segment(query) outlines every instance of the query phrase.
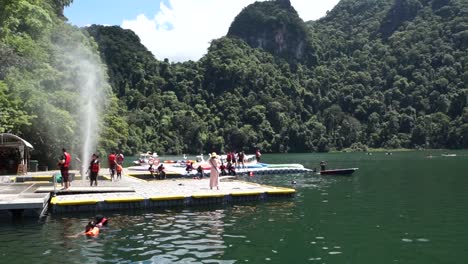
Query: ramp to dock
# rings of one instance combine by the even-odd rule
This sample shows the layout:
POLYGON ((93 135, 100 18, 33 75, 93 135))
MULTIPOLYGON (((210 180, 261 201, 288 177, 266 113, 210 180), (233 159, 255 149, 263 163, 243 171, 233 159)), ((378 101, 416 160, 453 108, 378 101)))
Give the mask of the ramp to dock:
POLYGON ((39 216, 46 206, 50 197, 50 193, 35 193, 35 190, 39 187, 34 183, 26 184, 20 183, 22 184, 8 184, 2 183, 0 186, 0 210, 7 210, 11 212, 18 212, 37 215, 39 216))

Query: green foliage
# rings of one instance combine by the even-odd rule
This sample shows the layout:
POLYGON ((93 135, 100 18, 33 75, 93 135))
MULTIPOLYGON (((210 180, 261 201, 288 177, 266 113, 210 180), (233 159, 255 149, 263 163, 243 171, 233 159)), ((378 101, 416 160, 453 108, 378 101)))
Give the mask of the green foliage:
POLYGON ((0 2, 0 124, 3 131, 12 131, 30 138, 44 159, 53 159, 54 152, 64 144, 79 146, 75 139, 79 118, 73 110, 79 107, 76 67, 65 52, 77 42, 91 50, 84 56, 95 59, 97 49, 106 65, 112 92, 108 91, 109 101, 103 119, 99 149, 101 153, 114 149, 135 153, 148 150, 173 154, 236 150, 252 151, 259 147, 264 152, 299 152, 341 150, 357 151, 372 148, 467 148, 468 144, 468 7, 467 1, 425 0, 342 0, 324 19, 304 23, 287 0, 267 1, 250 5, 238 15, 229 30, 228 36, 212 41, 207 54, 197 62, 172 63, 167 60, 159 61, 142 45, 134 32, 116 27, 93 26, 80 30, 64 23, 60 12, 70 0, 10 1, 0 2))

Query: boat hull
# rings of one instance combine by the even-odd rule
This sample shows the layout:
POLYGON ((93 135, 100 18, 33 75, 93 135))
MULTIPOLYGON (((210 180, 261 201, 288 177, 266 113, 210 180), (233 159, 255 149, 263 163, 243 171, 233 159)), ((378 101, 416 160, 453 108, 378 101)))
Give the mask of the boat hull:
POLYGON ((320 171, 320 174, 323 175, 348 175, 348 176, 353 174, 358 168, 349 168, 345 169, 340 169, 324 170, 320 171))

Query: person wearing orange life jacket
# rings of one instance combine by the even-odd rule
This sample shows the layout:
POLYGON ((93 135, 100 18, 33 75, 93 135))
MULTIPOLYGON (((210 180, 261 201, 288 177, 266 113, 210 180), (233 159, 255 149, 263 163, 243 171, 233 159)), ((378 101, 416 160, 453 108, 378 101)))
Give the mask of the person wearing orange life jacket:
POLYGON ((59 165, 61 173, 62 179, 63 184, 64 182, 64 186, 63 190, 68 190, 70 185, 69 182, 69 169, 71 161, 71 156, 68 152, 67 153, 65 148, 63 148, 62 151, 63 151, 63 155, 61 157, 59 161, 59 165))
POLYGON ((100 230, 99 229, 93 222, 90 222, 86 225, 84 234, 87 236, 96 236, 98 235, 100 230))
POLYGON ((121 180, 123 167, 122 166, 121 164, 117 164, 116 167, 117 176, 117 180, 121 180))
POLYGON ((94 185, 93 184, 93 180, 95 182, 95 186, 97 186, 97 179, 100 168, 100 163, 98 159, 98 155, 97 154, 93 154, 92 157, 90 164, 89 169, 90 186, 94 185))

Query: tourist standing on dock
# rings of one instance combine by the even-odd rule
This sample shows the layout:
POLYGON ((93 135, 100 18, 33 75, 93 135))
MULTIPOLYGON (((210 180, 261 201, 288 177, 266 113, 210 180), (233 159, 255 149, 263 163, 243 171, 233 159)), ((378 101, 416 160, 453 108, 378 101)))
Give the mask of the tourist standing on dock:
POLYGON ((241 164, 242 164, 242 168, 245 168, 244 161, 245 158, 244 153, 243 151, 242 151, 238 153, 238 160, 239 168, 241 168, 241 164))
POLYGON ((68 190, 70 185, 69 180, 69 168, 71 160, 71 155, 68 153, 67 153, 65 148, 62 149, 63 153, 63 154, 60 159, 59 162, 60 169, 62 177, 62 181, 64 184, 64 190, 68 190))
POLYGON ((257 148, 255 155, 257 163, 258 162, 260 162, 261 156, 260 150, 258 149, 257 148))
POLYGON ((122 152, 123 151, 119 151, 118 155, 116 157, 116 163, 122 165, 123 167, 124 158, 124 156, 122 152))
POLYGON ((219 162, 217 158, 217 154, 214 152, 213 152, 209 160, 209 164, 211 165, 210 178, 210 189, 214 189, 212 188, 215 187, 219 190, 219 170, 218 165, 219 167, 219 162))
POLYGON ((111 181, 115 180, 114 179, 115 172, 116 166, 116 157, 115 152, 111 152, 111 153, 108 157, 108 163, 111 176, 111 181))
POLYGON ((97 179, 100 168, 100 163, 98 159, 98 155, 97 154, 93 154, 92 157, 89 168, 88 167, 90 182, 90 186, 92 186, 94 181, 96 187, 97 185, 97 179))

